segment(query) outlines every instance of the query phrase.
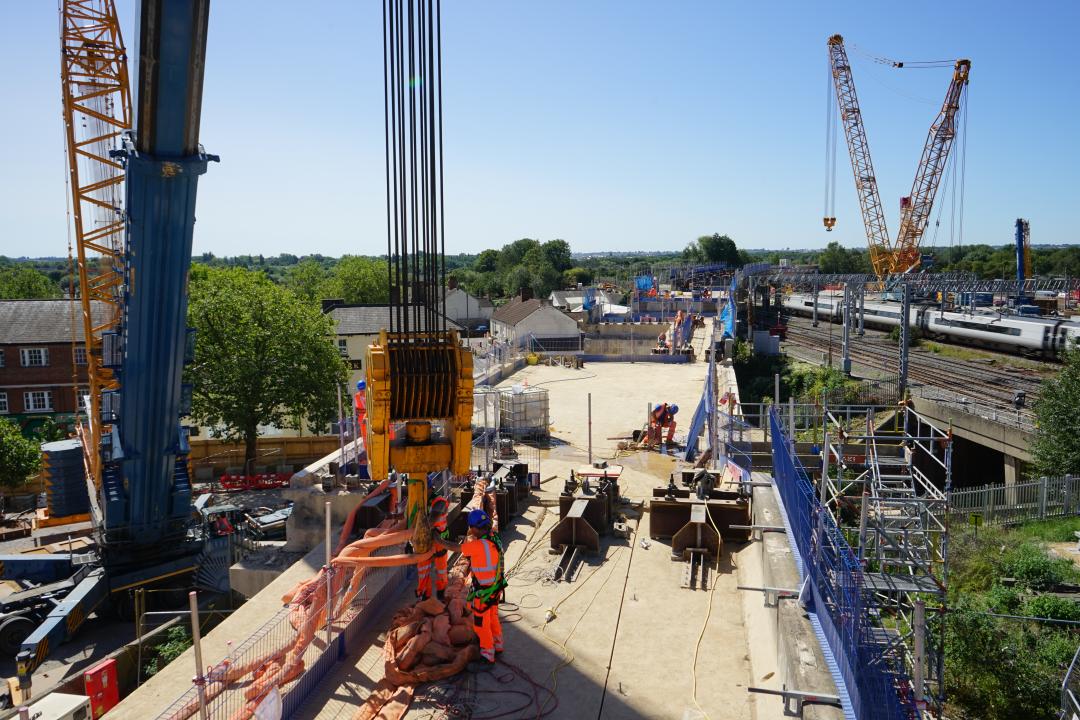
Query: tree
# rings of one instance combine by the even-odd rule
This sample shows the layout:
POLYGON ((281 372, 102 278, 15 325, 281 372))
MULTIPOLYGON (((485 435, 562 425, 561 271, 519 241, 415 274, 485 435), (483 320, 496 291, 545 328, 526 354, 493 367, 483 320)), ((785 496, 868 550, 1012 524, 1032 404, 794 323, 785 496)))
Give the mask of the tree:
POLYGON ((389 302, 389 275, 386 261, 357 256, 347 256, 342 257, 334 267, 329 278, 320 286, 319 291, 322 298, 342 298, 347 303, 359 303, 380 304, 389 302))
POLYGON ((563 271, 563 285, 570 287, 576 286, 579 282, 583 285, 587 285, 592 283, 594 278, 594 274, 592 270, 581 267, 574 267, 563 271))
POLYGON ((289 268, 285 280, 285 284, 293 293, 307 301, 317 303, 321 300, 320 294, 324 285, 331 276, 321 263, 311 258, 307 258, 289 268))
POLYGON ((740 267, 740 258, 738 250, 733 240, 728 236, 715 233, 710 236, 702 236, 688 246, 683 255, 689 259, 706 262, 725 262, 731 267, 740 267))
POLYGON ((561 272, 570 269, 573 265, 570 246, 565 240, 557 239, 544 243, 541 248, 549 263, 556 271, 561 272))
POLYGON ((1055 378, 1043 382, 1035 403, 1036 427, 1032 450, 1035 467, 1040 474, 1051 476, 1080 473, 1080 415, 1076 412, 1080 405, 1080 349, 1073 345, 1062 352, 1063 368, 1055 378))
POLYGON ((18 263, 0 267, 0 299, 41 299, 56 298, 61 296, 59 285, 53 281, 46 275, 25 264, 18 263))
POLYGON ((847 274, 856 273, 861 270, 861 260, 858 251, 845 249, 837 241, 831 241, 818 257, 818 263, 820 272, 828 274, 847 274))
POLYGON ((505 245, 500 251, 497 264, 497 268, 500 272, 505 273, 517 266, 522 262, 529 251, 540 248, 540 241, 528 238, 524 238, 505 245))
POLYGON ((561 284, 562 276, 560 271, 552 265, 543 247, 539 246, 530 249, 522 260, 521 265, 529 274, 529 286, 532 290, 535 297, 545 297, 553 290, 558 288, 561 284))
POLYGON ((196 361, 188 370, 188 381, 193 384, 193 419, 210 428, 212 436, 245 443, 245 463, 254 460, 259 424, 298 429, 304 419, 313 427, 324 427, 335 415, 338 389, 347 381, 349 371, 333 342, 333 320, 286 290, 273 284, 261 274, 243 269, 216 269, 195 265, 192 270, 188 323, 196 329, 196 361))
POLYGON ((24 485, 29 477, 39 470, 41 455, 38 443, 23 436, 17 422, 4 418, 0 418, 0 487, 15 490, 24 485))
POLYGON ((473 268, 480 273, 485 273, 494 272, 498 269, 499 254, 499 250, 489 249, 485 249, 476 258, 473 268))

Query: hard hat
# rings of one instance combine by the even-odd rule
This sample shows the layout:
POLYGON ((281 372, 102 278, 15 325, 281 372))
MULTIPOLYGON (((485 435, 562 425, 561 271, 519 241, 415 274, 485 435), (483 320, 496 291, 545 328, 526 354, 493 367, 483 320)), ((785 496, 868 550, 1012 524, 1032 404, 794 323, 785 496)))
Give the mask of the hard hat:
POLYGON ((356 386, 358 391, 362 391, 366 389, 366 382, 363 380, 361 380, 357 382, 357 386, 356 386))
POLYGON ((669 406, 670 413, 674 414, 678 413, 679 409, 678 405, 673 404, 669 406))
POLYGON ((474 509, 468 514, 467 523, 470 528, 483 528, 491 526, 491 520, 487 513, 479 509, 474 509))

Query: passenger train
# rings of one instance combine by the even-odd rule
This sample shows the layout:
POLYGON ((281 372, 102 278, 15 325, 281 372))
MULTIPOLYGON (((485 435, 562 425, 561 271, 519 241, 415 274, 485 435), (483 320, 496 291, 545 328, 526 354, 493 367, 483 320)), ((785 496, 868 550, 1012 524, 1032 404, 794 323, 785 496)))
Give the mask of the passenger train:
MULTIPOLYGON (((1080 342, 1080 322, 1056 318, 1026 317, 988 313, 942 312, 939 305, 913 304, 910 309, 909 325, 918 328, 924 337, 939 338, 959 344, 977 346, 1021 354, 1052 358, 1070 342, 1080 342)), ((871 328, 888 329, 899 326, 901 315, 900 303, 880 302, 864 302, 864 325, 871 328)), ((818 295, 818 318, 839 323, 842 316, 843 293, 825 292, 818 295)), ((783 305, 788 311, 801 316, 813 316, 813 295, 795 294, 784 297, 783 305)))

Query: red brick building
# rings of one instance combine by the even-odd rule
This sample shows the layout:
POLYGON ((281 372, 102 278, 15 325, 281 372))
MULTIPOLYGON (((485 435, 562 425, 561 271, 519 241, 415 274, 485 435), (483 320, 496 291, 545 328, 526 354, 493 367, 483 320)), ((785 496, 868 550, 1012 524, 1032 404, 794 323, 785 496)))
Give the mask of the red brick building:
MULTIPOLYGON (((0 416, 16 420, 23 428, 35 425, 46 417, 63 424, 69 422, 88 387, 88 381, 80 304, 67 299, 57 300, 0 300, 0 416), (75 393, 76 382, 83 392, 75 393)), ((96 307, 95 312, 103 317, 104 307, 96 307)))

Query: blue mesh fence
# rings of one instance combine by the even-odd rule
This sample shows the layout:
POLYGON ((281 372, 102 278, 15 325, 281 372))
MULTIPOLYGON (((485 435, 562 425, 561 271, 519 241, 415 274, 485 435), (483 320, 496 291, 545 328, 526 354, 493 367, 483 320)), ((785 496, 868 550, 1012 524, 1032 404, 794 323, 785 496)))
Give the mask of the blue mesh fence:
POLYGON ((798 458, 792 453, 786 431, 774 408, 769 410, 775 482, 782 500, 789 524, 789 538, 796 546, 800 576, 809 579, 813 605, 817 613, 830 649, 836 660, 855 715, 861 720, 913 720, 921 717, 913 696, 911 682, 900 659, 888 651, 887 634, 882 624, 887 619, 863 582, 863 573, 857 555, 820 501, 817 491, 798 458))

